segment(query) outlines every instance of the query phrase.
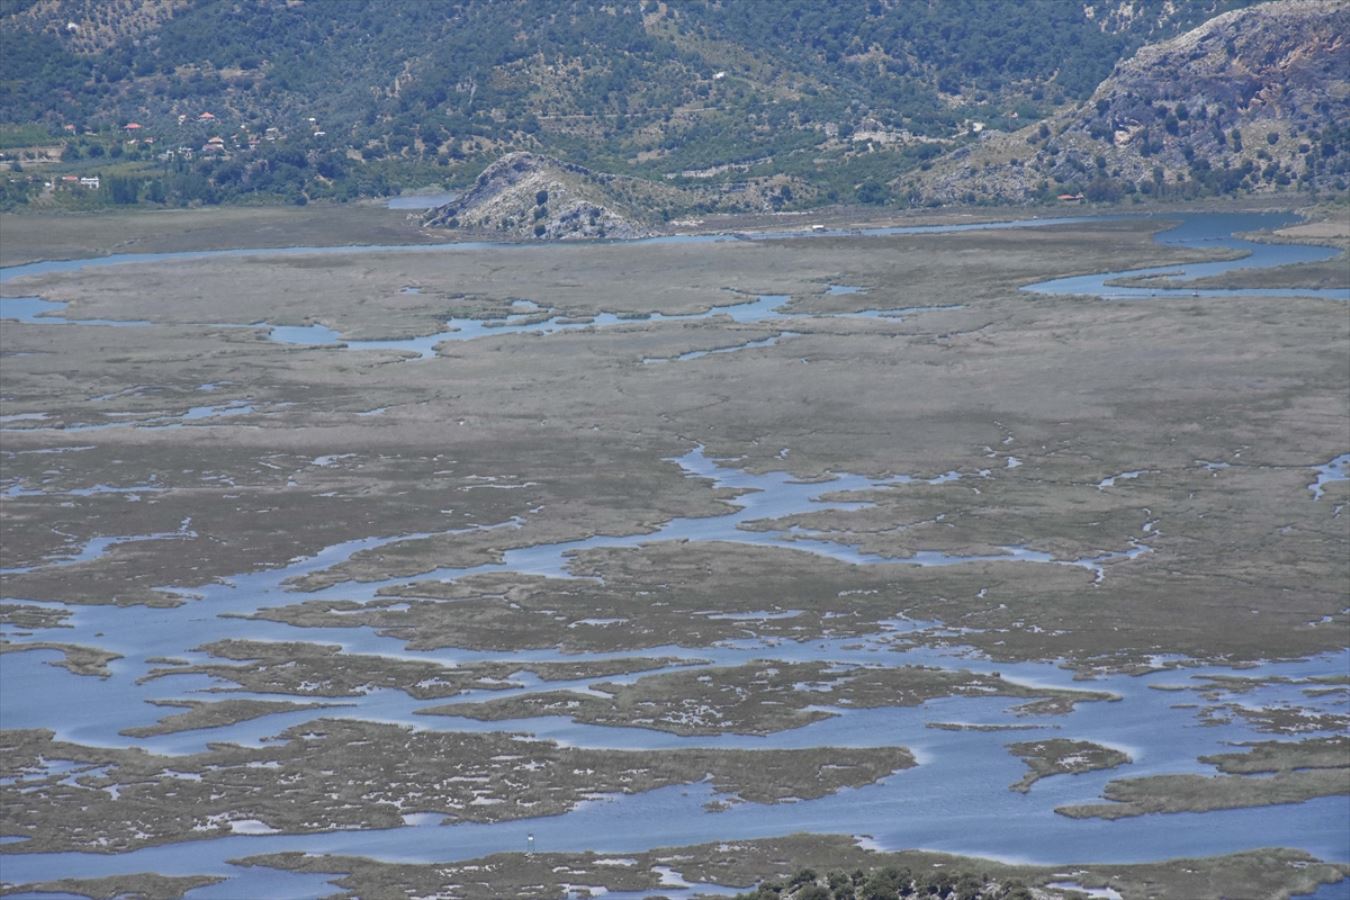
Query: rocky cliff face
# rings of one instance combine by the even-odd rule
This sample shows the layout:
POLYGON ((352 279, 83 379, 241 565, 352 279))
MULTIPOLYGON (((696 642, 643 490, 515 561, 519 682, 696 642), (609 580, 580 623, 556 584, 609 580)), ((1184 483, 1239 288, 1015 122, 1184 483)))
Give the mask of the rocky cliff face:
POLYGON ((471 190, 450 203, 431 211, 422 222, 426 226, 492 231, 520 239, 553 240, 589 238, 635 238, 652 233, 665 205, 677 200, 677 190, 631 178, 596 173, 583 167, 525 151, 506 155, 483 171, 471 190))
POLYGON ((929 172, 899 181, 912 197, 944 203, 988 199, 1017 201, 1086 191, 1091 199, 1115 199, 1124 192, 1183 194, 1204 185, 1223 193, 1235 190, 1257 191, 1295 184, 1342 189, 1350 166, 1350 135, 1344 123, 1350 119, 1350 4, 1340 0, 1281 0, 1221 15, 1176 38, 1146 47, 1119 65, 1087 101, 1020 132, 994 135, 937 161, 929 172))

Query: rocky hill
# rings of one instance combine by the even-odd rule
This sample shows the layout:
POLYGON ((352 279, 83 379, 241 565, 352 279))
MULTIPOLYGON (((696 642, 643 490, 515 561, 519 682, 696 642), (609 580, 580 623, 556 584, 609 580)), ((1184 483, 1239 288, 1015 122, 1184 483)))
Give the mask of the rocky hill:
POLYGON ((511 152, 482 171, 471 190, 447 204, 430 211, 422 223, 430 227, 465 228, 497 232, 522 239, 632 238, 650 234, 671 207, 682 208, 689 204, 680 190, 637 179, 594 172, 584 167, 529 152, 511 152))
POLYGON ((1350 98, 1349 48, 1350 5, 1342 0, 1281 0, 1223 14, 1174 39, 1143 47, 1102 82, 1087 100, 1017 132, 991 134, 934 162, 929 170, 896 179, 905 193, 928 202, 1021 201, 1084 193, 1088 199, 1112 200, 1134 191, 1180 197, 1300 186, 1344 190, 1350 165, 1350 98))

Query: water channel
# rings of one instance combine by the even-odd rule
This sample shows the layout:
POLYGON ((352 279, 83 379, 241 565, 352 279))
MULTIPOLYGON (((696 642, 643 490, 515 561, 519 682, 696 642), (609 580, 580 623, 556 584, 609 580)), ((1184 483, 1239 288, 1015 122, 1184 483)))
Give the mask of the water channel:
MULTIPOLYGON (((871 639, 794 642, 746 640, 692 648, 673 645, 645 651, 705 666, 732 666, 758 659, 967 668, 1030 684, 1111 691, 1120 701, 1081 704, 1068 715, 1015 717, 1008 698, 955 697, 906 708, 851 709, 820 703, 836 716, 767 736, 684 737, 645 729, 584 725, 559 716, 491 722, 416 713, 432 704, 389 689, 336 699, 337 708, 288 712, 218 728, 131 740, 121 730, 154 723, 166 713, 149 701, 199 698, 214 682, 203 675, 177 676, 136 684, 157 656, 207 662, 196 646, 224 638, 338 643, 345 651, 460 664, 481 660, 577 660, 633 656, 633 652, 561 656, 555 652, 411 651, 400 641, 364 628, 302 628, 234 616, 303 599, 365 599, 406 579, 342 584, 303 596, 286 589, 286 580, 340 564, 359 551, 428 535, 380 535, 337 545, 278 569, 239 573, 225 583, 181 588, 194 599, 176 608, 73 606, 59 640, 121 652, 108 679, 83 678, 49 664, 58 654, 44 650, 3 655, 0 694, 5 728, 51 728, 61 739, 94 745, 133 746, 168 755, 200 752, 209 741, 253 745, 293 724, 333 715, 401 723, 420 729, 523 732, 581 747, 657 750, 682 747, 777 748, 904 745, 914 750, 921 764, 868 786, 813 800, 775 805, 741 803, 719 813, 703 808, 715 795, 707 783, 594 799, 561 816, 492 824, 438 825, 439 818, 410 813, 402 829, 299 835, 245 833, 118 854, 4 854, 0 859, 7 882, 139 872, 227 875, 230 881, 189 893, 194 900, 245 896, 308 897, 330 892, 326 877, 231 866, 231 858, 284 850, 357 855, 396 861, 447 861, 524 848, 529 833, 540 850, 642 851, 651 847, 782 835, 800 829, 867 836, 876 847, 914 847, 1032 862, 1125 862, 1226 853, 1258 846, 1294 846, 1328 859, 1347 860, 1345 797, 1292 805, 1107 821, 1077 821, 1054 814, 1055 806, 1093 801, 1112 777, 1210 770, 1195 758, 1264 737, 1241 719, 1204 728, 1170 691, 1154 689, 1232 670, 1187 669, 1077 683, 1053 662, 995 663, 957 648, 907 648, 889 638, 932 623, 897 621, 871 639), (1024 795, 1007 790, 1025 768, 1004 749, 1008 733, 927 728, 938 721, 1043 727, 1028 734, 1088 740, 1127 751, 1135 761, 1125 770, 1045 779, 1024 795)), ((746 522, 863 505, 821 499, 840 490, 902 490, 915 480, 937 485, 960 480, 961 474, 873 479, 840 473, 831 481, 802 484, 783 472, 752 474, 694 448, 669 464, 720 487, 746 489, 723 516, 669 521, 652 534, 592 539, 510 550, 500 564, 438 570, 421 577, 449 581, 480 573, 509 571, 572 579, 571 554, 586 549, 635 547, 658 541, 729 541, 774 546, 865 565, 953 565, 996 559, 1026 565, 1072 565, 1092 569, 1100 579, 1149 551, 1147 531, 1102 558, 1067 560, 1009 545, 996 556, 963 557, 928 551, 900 559, 868 555, 810 532, 746 530, 746 522)), ((1182 296, 1280 296, 1350 300, 1347 290, 1250 291, 1119 285, 1123 279, 1165 274, 1176 280, 1331 258, 1331 248, 1252 242, 1236 235, 1292 223, 1287 214, 1169 215, 1181 224, 1157 237, 1163 244, 1245 251, 1242 259, 1056 279, 1026 288, 1029 293, 1092 295, 1119 302, 1182 296)), ((404 341, 349 341, 347 350, 402 348, 427 358, 439 342, 609 326, 632 320, 607 314, 586 322, 566 322, 538 307, 521 307, 504 321, 451 320, 441 332, 404 341)), ((129 255, 26 265, 0 271, 0 285, 26 275, 112 265, 232 256, 363 253, 510 252, 507 244, 459 244, 447 246, 304 248, 129 255)), ((782 334, 744 347, 791 339, 793 316, 780 312, 788 297, 766 296, 713 309, 737 322, 782 323, 782 334)), ((1307 660, 1267 663, 1242 675, 1298 678, 1343 674, 1350 666, 1350 651, 1307 660)), ((1334 713, 1338 697, 1307 698, 1297 686, 1277 682, 1243 697, 1248 706, 1296 703, 1334 713)), ((189 520, 176 533, 96 537, 72 556, 43 565, 74 565, 94 559, 120 543, 191 536, 189 520)), ((0 300, 0 318, 58 325, 61 305, 33 297, 0 300)), ((1072 218, 972 225, 898 227, 828 234, 915 234, 1072 224, 1072 218)), ((1350 475, 1350 454, 1309 463, 1309 492, 1287 502, 1317 503, 1327 482, 1350 475)), ((457 696, 466 701, 584 687, 595 679, 546 683, 520 672, 517 688, 457 696)), ((318 327, 267 326, 273 341, 336 344, 339 336, 318 327)), ((6 417, 0 427, 42 427, 41 412, 6 417)), ((744 346, 730 345, 647 363, 678 363, 744 346)), ((234 414, 229 406, 193 408, 184 420, 234 414)), ((732 240, 737 236, 688 236, 631 242, 732 240)), ((923 310, 871 310, 853 315, 895 317, 923 310)), ((1102 483, 1103 489, 1141 475, 1125 471, 1102 483)), ((278 699, 277 695, 230 692, 230 698, 278 699)), ((761 234, 749 239, 798 238, 815 235, 761 234)), ((134 327, 146 322, 84 322, 134 327)), ((627 682, 652 673, 605 679, 627 682)), ((480 527, 514 528, 511 520, 480 527)))

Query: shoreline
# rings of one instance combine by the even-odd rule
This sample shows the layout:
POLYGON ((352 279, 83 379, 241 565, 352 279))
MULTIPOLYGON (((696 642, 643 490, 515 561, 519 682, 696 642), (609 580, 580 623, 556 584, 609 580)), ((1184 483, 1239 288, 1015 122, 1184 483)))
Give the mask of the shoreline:
MULTIPOLYGON (((342 247, 414 245, 439 246, 485 243, 531 246, 616 244, 625 241, 510 241, 497 232, 421 228, 407 210, 361 205, 312 205, 302 208, 278 206, 224 206, 183 209, 105 210, 89 213, 0 213, 0 229, 7 237, 0 251, 0 270, 38 263, 67 262, 129 253, 204 252, 231 249, 283 249, 291 246, 342 247), (55 242, 66 248, 46 253, 29 234, 56 230, 55 242)), ((1281 194, 1260 197, 1212 199, 1190 203, 969 207, 891 210, 851 206, 824 207, 797 212, 718 215, 661 230, 636 241, 682 236, 753 235, 768 233, 809 233, 816 225, 836 230, 975 224, 1054 217, 1155 216, 1186 212, 1303 211, 1315 208, 1317 201, 1300 194, 1281 194)))

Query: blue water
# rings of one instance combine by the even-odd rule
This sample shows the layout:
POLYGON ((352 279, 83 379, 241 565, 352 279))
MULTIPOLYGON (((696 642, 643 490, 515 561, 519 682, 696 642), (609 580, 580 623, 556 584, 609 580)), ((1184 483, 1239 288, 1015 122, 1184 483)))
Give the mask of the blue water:
MULTIPOLYGON (((1157 235, 1162 244, 1237 250, 1251 254, 1242 260, 1121 271, 1048 281, 1027 289, 1050 293, 1089 293, 1113 298, 1183 296, 1193 293, 1189 289, 1135 288, 1106 288, 1103 283, 1123 277, 1184 271, 1186 277, 1205 277, 1234 269, 1257 268, 1326 260, 1336 256, 1336 249, 1310 245, 1257 243, 1234 237, 1234 233, 1278 229, 1299 220, 1291 213, 1177 213, 1157 217, 1162 222, 1176 222, 1176 226, 1157 235)), ((324 247, 247 248, 163 253, 116 254, 83 259, 42 261, 0 268, 0 286, 25 276, 68 272, 112 265, 173 262, 228 257, 275 257, 361 254, 408 254, 487 251, 504 252, 525 247, 566 253, 571 245, 562 243, 455 242, 440 244, 391 245, 359 245, 324 247)), ((632 246, 705 243, 738 240, 806 240, 834 237, 877 237, 897 235, 962 233, 976 231, 1067 226, 1152 217, 1108 216, 1040 218, 967 224, 839 229, 816 232, 762 232, 738 234, 673 235, 616 242, 632 246)), ((1297 289, 1287 295, 1350 299, 1350 291, 1297 289)), ((1203 296, 1284 296, 1264 289, 1253 292, 1218 290, 1199 293, 1203 296)), ((849 285, 833 293, 850 293, 849 285)))
POLYGON ((1181 282, 1237 271, 1325 261, 1334 258, 1340 251, 1329 246, 1261 243, 1240 238, 1236 234, 1283 228, 1299 221, 1293 213, 1205 213, 1166 216, 1179 222, 1176 226, 1157 235, 1156 240, 1163 245, 1201 249, 1240 251, 1247 255, 1235 260, 1152 267, 1054 279, 1025 287, 1026 291, 1044 294, 1092 295, 1111 300, 1140 300, 1172 296, 1215 297, 1313 297, 1350 301, 1350 289, 1213 289, 1130 287, 1111 284, 1121 279, 1165 275, 1181 282))
MULTIPOLYGON (((259 257, 337 255, 352 253, 405 254, 459 252, 504 251, 521 248, 550 248, 556 252, 564 252, 576 244, 552 243, 471 242, 467 241, 435 244, 383 245, 356 245, 321 247, 248 248, 160 253, 116 254, 82 259, 48 260, 0 268, 0 285, 24 276, 67 272, 110 265, 171 262, 226 257, 259 257)), ((622 243, 630 246, 710 243, 737 240, 782 240, 833 237, 953 233, 1011 228, 1043 227, 1109 220, 1116 217, 1061 217, 952 225, 896 226, 862 229, 838 229, 821 232, 764 232, 737 234, 672 235, 601 243, 622 243)))
MULTIPOLYGON (((1053 663, 996 664, 953 648, 907 649, 891 639, 929 624, 897 619, 872 638, 810 642, 735 641, 712 647, 661 647, 645 651, 708 665, 734 665, 761 659, 968 668, 1030 683, 1111 691, 1119 701, 1080 704, 1069 716, 1014 717, 1009 699, 958 697, 907 708, 864 710, 830 707, 827 692, 818 701, 836 716, 779 734, 684 737, 646 729, 588 726, 557 716, 494 723, 418 713, 433 704, 392 689, 322 701, 346 706, 278 714, 231 726, 134 740, 119 733, 172 713, 147 701, 196 697, 218 683, 204 676, 175 676, 137 684, 155 655, 206 661, 193 647, 224 638, 334 642, 350 653, 372 653, 452 664, 507 657, 520 663, 561 658, 556 652, 411 651, 400 640, 361 627, 306 629, 230 616, 313 598, 367 599, 408 579, 342 584, 302 596, 285 589, 287 579, 326 570, 359 552, 431 535, 378 535, 339 544, 280 568, 237 575, 221 583, 183 587, 187 603, 174 609, 79 606, 53 638, 122 652, 107 680, 79 677, 52 666, 54 650, 0 655, 0 700, 6 728, 51 727, 62 740, 135 747, 169 755, 199 752, 215 740, 254 746, 287 727, 325 715, 344 715, 437 730, 524 731, 577 746, 655 750, 702 746, 736 748, 905 745, 915 750, 921 764, 870 786, 811 801, 778 805, 740 804, 715 815, 702 809, 713 793, 704 783, 591 802, 561 816, 489 825, 442 826, 420 819, 400 829, 315 835, 236 836, 119 854, 3 854, 4 878, 13 881, 144 871, 229 874, 229 883, 192 892, 192 898, 309 897, 330 893, 326 877, 231 867, 229 858, 282 850, 355 854, 404 861, 453 860, 520 848, 532 833, 540 850, 634 851, 710 840, 775 836, 799 830, 868 835, 883 848, 913 847, 1040 862, 1140 861, 1182 855, 1206 855, 1273 845, 1299 847, 1329 859, 1350 860, 1350 797, 1286 806, 1105 821, 1067 819, 1052 812, 1057 805, 1095 801, 1111 777, 1208 770, 1195 757, 1263 736, 1241 721, 1200 728, 1192 710, 1172 708, 1195 695, 1151 690, 1154 684, 1191 684, 1194 676, 1227 670, 1200 669, 1077 683, 1053 663), (1136 762, 1122 770, 1042 780, 1025 796, 1006 789, 1024 770, 1002 745, 1040 734, 1090 740, 1126 749, 1136 762), (1005 733, 933 730, 928 722, 1032 723, 1046 730, 1005 733)), ((745 529, 748 523, 826 509, 857 509, 865 504, 820 501, 825 493, 959 482, 956 473, 899 473, 879 480, 841 473, 832 481, 804 485, 782 472, 750 474, 695 450, 671 464, 718 486, 745 489, 722 516, 672 520, 646 535, 605 537, 509 550, 501 564, 435 570, 422 578, 453 580, 484 572, 516 571, 570 579, 574 552, 676 540, 749 542, 864 565, 960 565, 976 559, 1018 565, 1076 565, 1106 577, 1148 551, 1146 532, 1101 558, 1074 560, 1009 545, 996 556, 960 557, 926 550, 901 560, 875 556, 797 528, 745 529)), ((1183 214, 1157 239, 1164 244, 1244 250, 1242 260, 1053 279, 1027 291, 1132 300, 1187 296, 1279 296, 1347 299, 1347 291, 1201 291, 1111 286, 1118 277, 1182 271, 1188 279, 1238 269, 1327 259, 1328 248, 1253 243, 1232 235, 1293 222, 1284 214, 1183 214)), ((510 251, 496 243, 132 254, 0 269, 0 285, 26 275, 122 264, 243 256, 510 251)), ((455 319, 435 334, 409 340, 344 342, 347 349, 400 349, 428 358, 441 341, 619 325, 634 320, 606 313, 584 323, 562 322, 534 306, 494 322, 455 319)), ((645 321, 721 317, 731 322, 783 325, 783 331, 647 363, 689 360, 792 340, 786 296, 738 299, 697 316, 648 316, 645 321)), ((179 539, 191 535, 187 521, 177 533, 97 536, 43 566, 82 565, 137 541, 179 539)), ((917 226, 823 233, 828 236, 944 233, 999 228, 1071 225, 1096 219, 1067 218, 954 226, 917 226)), ((35 298, 0 299, 0 317, 27 323, 63 324, 62 304, 35 298)), ((1301 662, 1273 663, 1241 674, 1328 675, 1350 670, 1348 652, 1301 662)), ((1289 701, 1338 712, 1338 697, 1306 698, 1295 685, 1269 685, 1240 698, 1255 707, 1289 701)), ((283 343, 333 345, 342 335, 322 324, 291 326, 251 323, 283 343)), ((539 690, 583 688, 593 680, 546 683, 522 671, 508 690, 475 692, 455 700, 481 700, 539 690)), ((1329 482, 1350 477, 1350 454, 1310 468, 1310 493, 1288 501, 1314 503, 1329 482)), ((251 413, 247 400, 189 408, 162 427, 251 413)), ((642 244, 746 239, 732 234, 649 239, 642 244)), ((875 309, 845 315, 891 319, 923 310, 875 309)), ((42 425, 37 413, 5 417, 8 425, 42 425)), ((1347 897, 1344 883, 1313 895, 1321 900, 1347 897)), ((777 233, 749 239, 808 239, 816 235, 777 233)), ((860 286, 832 285, 827 294, 859 293, 860 286)), ((508 520, 478 527, 515 529, 522 523, 508 520)), ((619 653, 570 656, 569 660, 633 655, 619 653)), ((790 618, 791 610, 765 610, 765 617, 790 618)), ((278 699, 275 695, 234 692, 228 696, 278 699)), ((632 681, 644 673, 603 680, 632 681)))
POLYGON ((1325 492, 1327 485, 1334 482, 1350 480, 1350 452, 1336 457, 1324 465, 1316 467, 1316 480, 1308 487, 1316 499, 1321 499, 1325 492))
MULTIPOLYGON (((1159 234, 1156 240, 1166 245, 1243 251, 1247 256, 1237 260, 1102 273, 1056 279, 1024 287, 1025 291, 1047 294, 1085 294, 1113 300, 1152 299, 1170 296, 1222 297, 1258 296, 1309 297, 1350 300, 1350 291, 1341 289, 1260 289, 1240 290, 1122 287, 1111 283, 1123 278, 1167 273, 1182 281, 1235 270, 1322 261, 1337 255, 1335 249, 1309 245, 1267 244, 1239 239, 1234 234, 1282 227, 1298 220, 1290 213, 1204 214, 1175 215, 1176 226, 1159 234)), ((522 333, 546 335, 562 331, 600 328, 634 321, 633 317, 603 313, 583 322, 566 321, 558 314, 539 322, 536 307, 498 320, 450 318, 438 332, 413 338, 343 341, 340 332, 322 324, 212 323, 215 327, 266 328, 272 341, 309 346, 342 346, 349 350, 389 350, 413 353, 417 359, 433 358, 440 343, 522 333)), ((263 257, 351 253, 404 253, 498 251, 524 247, 560 247, 556 245, 467 242, 450 244, 272 248, 115 255, 79 260, 47 261, 0 269, 0 286, 23 276, 75 271, 86 268, 137 263, 185 261, 230 256, 263 257)), ((759 233, 747 235, 681 235, 624 242, 635 245, 751 239, 755 240, 954 233, 1002 228, 1047 227, 1114 220, 1120 217, 1080 217, 936 226, 902 226, 848 231, 759 233)), ((722 314, 739 323, 789 323, 798 317, 780 310, 789 298, 775 295, 717 306, 705 313, 673 316, 657 314, 640 317, 639 321, 699 320, 722 314)), ((140 326, 151 322, 69 319, 55 315, 67 304, 33 297, 0 297, 0 318, 29 323, 140 326)), ((829 316, 899 319, 906 315, 960 306, 866 310, 829 316)), ((726 352, 776 343, 784 333, 766 339, 742 342, 715 352, 726 352)), ((824 290, 829 296, 866 293, 862 286, 833 284, 824 290)), ((705 350, 669 358, 673 360, 694 359, 710 354, 705 350)))
POLYGON ((0 319, 8 319, 29 324, 74 324, 122 327, 131 326, 147 326, 154 323, 142 320, 69 319, 51 314, 66 308, 67 304, 62 301, 52 301, 34 297, 0 297, 0 319))
MULTIPOLYGON (((563 816, 510 823, 445 827, 422 821, 393 831, 310 835, 238 836, 120 854, 6 855, 6 876, 24 880, 60 874, 85 876, 136 871, 231 873, 228 858, 285 849, 366 855, 393 860, 449 860, 517 848, 527 831, 549 848, 627 851, 713 839, 754 838, 803 829, 867 835, 884 848, 908 846, 1047 862, 1130 861, 1180 854, 1206 855, 1275 844, 1301 847, 1327 858, 1344 858, 1346 797, 1291 806, 1085 823, 1054 815, 1055 805, 1092 801, 1116 771, 1042 780, 1027 796, 1006 790, 1024 769, 1002 746, 1027 734, 933 730, 926 723, 946 721, 1042 725, 1057 733, 1119 747, 1135 758, 1128 775, 1205 770, 1195 758, 1261 736, 1241 722, 1197 728, 1193 711, 1172 708, 1184 695, 1150 689, 1228 670, 1200 669, 1078 683, 1052 663, 997 663, 963 656, 960 649, 898 649, 885 638, 927 624, 897 620, 875 638, 768 644, 749 640, 710 648, 655 647, 646 652, 730 666, 761 658, 870 664, 933 664, 998 672, 1015 681, 1114 692, 1120 701, 1083 703, 1069 716, 1014 717, 1004 698, 946 698, 917 707, 864 710, 833 707, 838 716, 771 736, 722 735, 689 737, 642 729, 588 726, 557 717, 491 722, 417 713, 433 704, 390 690, 326 701, 354 707, 285 713, 231 726, 133 741, 118 734, 122 728, 152 723, 168 712, 145 701, 189 697, 213 684, 204 676, 179 676, 135 684, 157 654, 203 659, 189 648, 222 637, 338 642, 346 650, 452 663, 495 658, 491 652, 407 650, 400 641, 361 629, 296 629, 277 623, 219 617, 301 599, 283 588, 285 579, 321 569, 394 539, 372 539, 339 545, 278 570, 240 574, 225 584, 196 587, 199 598, 174 610, 78 606, 60 639, 93 643, 125 654, 106 681, 81 678, 47 666, 50 650, 0 656, 6 727, 50 727, 63 739, 92 744, 135 745, 166 755, 200 752, 210 740, 255 745, 284 728, 324 715, 346 715, 439 730, 524 731, 577 746, 656 750, 695 746, 738 748, 893 745, 911 746, 922 764, 874 785, 811 801, 773 806, 742 804, 715 815, 702 807, 712 797, 706 785, 675 787, 583 806, 563 816), (1015 816, 1019 829, 1000 827, 1015 816)), ((735 501, 739 509, 722 517, 675 521, 653 535, 596 539, 509 551, 503 565, 430 573, 444 579, 505 568, 567 578, 568 549, 633 546, 652 540, 736 538, 735 524, 807 510, 851 505, 820 503, 821 494, 883 486, 877 481, 850 476, 804 485, 782 473, 750 474, 708 459, 697 450, 678 461, 692 477, 712 477, 719 485, 756 488, 735 501)), ((1350 666, 1350 653, 1302 662, 1271 664, 1243 674, 1301 677, 1342 673, 1350 666)), ((535 690, 582 687, 589 682, 549 683, 518 675, 519 687, 506 692, 479 692, 459 698, 468 701, 535 690)), ((1244 704, 1267 705, 1301 697, 1298 686, 1275 684, 1243 696, 1244 704)), ((305 597, 369 598, 393 581, 343 584, 305 597)), ((752 540, 794 547, 790 534, 752 533, 752 540)), ((950 481, 939 475, 917 479, 900 475, 883 482, 901 490, 912 481, 950 481)), ((511 653, 518 662, 559 658, 555 652, 511 653)), ((246 883, 271 892, 266 873, 250 872, 246 883)), ((1331 697, 1316 702, 1331 711, 1339 701, 1331 697)), ((267 698, 242 691, 229 696, 267 698)), ((864 558, 863 564, 897 564, 864 558)))
POLYGON ((443 191, 434 193, 418 194, 409 194, 389 199, 386 203, 386 207, 390 209, 409 210, 422 210, 431 209, 453 201, 459 195, 459 191, 443 191))
POLYGON ((1344 879, 1339 882, 1323 885, 1316 891, 1310 894, 1302 894, 1296 895, 1290 900, 1350 900, 1350 879, 1344 879))

